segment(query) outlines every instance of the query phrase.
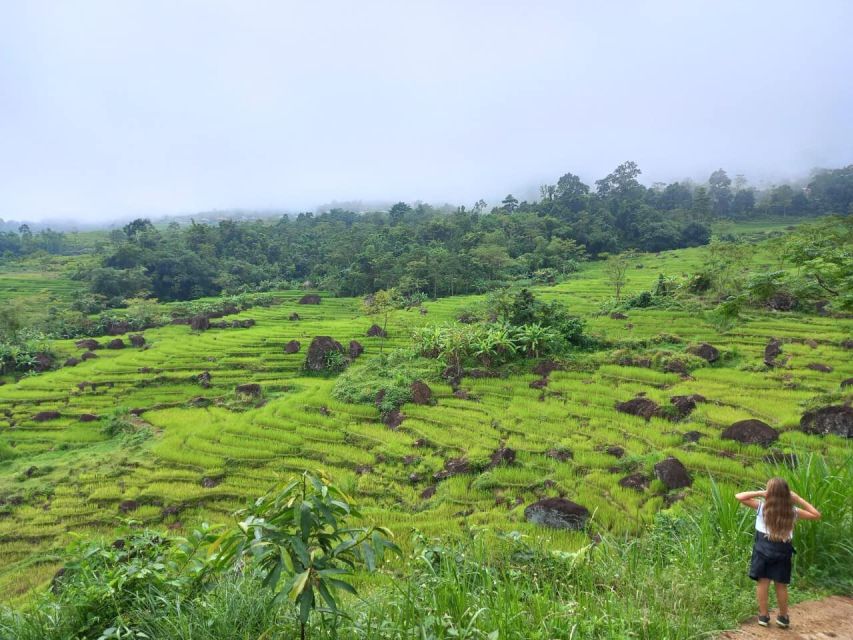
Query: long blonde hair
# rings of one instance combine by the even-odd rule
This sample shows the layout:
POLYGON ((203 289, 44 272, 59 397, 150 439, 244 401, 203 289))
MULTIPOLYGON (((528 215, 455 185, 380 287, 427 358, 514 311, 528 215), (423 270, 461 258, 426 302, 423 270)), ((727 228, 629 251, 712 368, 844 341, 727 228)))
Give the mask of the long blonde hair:
POLYGON ((794 523, 795 513, 789 487, 786 481, 779 477, 773 477, 767 482, 765 501, 763 507, 763 517, 768 537, 774 541, 786 541, 790 538, 794 523))

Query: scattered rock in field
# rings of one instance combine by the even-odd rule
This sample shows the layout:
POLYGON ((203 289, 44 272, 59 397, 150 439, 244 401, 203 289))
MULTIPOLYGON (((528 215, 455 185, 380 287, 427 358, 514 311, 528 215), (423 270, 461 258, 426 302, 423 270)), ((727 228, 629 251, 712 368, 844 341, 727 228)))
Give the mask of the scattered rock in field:
POLYGON ((137 369, 138 373, 147 374, 154 372, 152 371, 154 370, 149 367, 142 367, 137 369))
POLYGON ((621 458, 625 455, 625 451, 622 447, 618 446, 608 446, 603 450, 608 454, 613 456, 617 458, 621 458))
POLYGON ((700 343, 702 344, 692 346, 687 349, 688 353, 695 355, 704 359, 710 363, 716 362, 720 356, 719 350, 713 346, 707 343, 700 343))
POLYGON ((61 414, 57 411, 43 411, 35 414, 32 419, 37 422, 43 422, 57 419, 61 418, 61 414))
POLYGON ((685 487, 692 485, 692 480, 687 470, 679 460, 673 457, 669 457, 654 466, 655 476, 670 490, 685 487))
POLYGON ((232 328, 250 328, 256 325, 256 321, 250 317, 246 319, 241 319, 233 320, 231 324, 232 328))
POLYGON ((196 315, 191 318, 190 322, 190 326, 192 330, 197 331, 204 331, 210 329, 210 320, 208 316, 204 315, 196 315))
POLYGON ((588 509, 564 498, 545 498, 526 507, 524 511, 525 519, 529 522, 553 528, 561 529, 582 530, 590 515, 588 509))
POLYGON ((107 344, 107 348, 116 350, 117 349, 122 349, 126 346, 123 340, 118 338, 112 340, 107 344))
POLYGON ((775 366, 775 360, 782 352, 782 342, 776 338, 772 338, 766 346, 764 352, 764 361, 767 366, 775 366))
POLYGON ((536 364, 533 368, 533 373, 542 377, 546 377, 550 375, 553 371, 559 370, 560 366, 559 364, 551 360, 543 360, 536 364))
POLYGON ((417 463, 420 461, 420 457, 413 455, 407 455, 402 458, 404 466, 409 466, 417 463))
POLYGON ((188 401, 189 405, 196 408, 205 408, 211 405, 212 401, 208 398, 201 396, 197 396, 188 401))
POLYGON ((775 450, 763 457, 763 461, 770 464, 781 464, 791 468, 796 468, 798 465, 798 458, 796 454, 792 453, 786 453, 779 450, 775 450))
POLYGON ((388 333, 377 324, 373 324, 368 330, 366 334, 369 337, 379 337, 386 338, 388 333))
POLYGON ((81 361, 85 361, 99 357, 94 352, 90 351, 85 351, 81 356, 81 361))
POLYGON ((374 404, 377 408, 381 408, 383 402, 386 394, 386 389, 380 389, 377 393, 374 400, 374 404))
POLYGON ((432 399, 432 392, 429 386, 421 380, 416 380, 411 383, 410 388, 413 403, 420 405, 427 405, 431 403, 432 399))
POLYGON ((97 415, 89 413, 84 413, 79 416, 79 421, 84 422, 90 422, 99 420, 99 417, 97 415))
POLYGON ((89 338, 90 339, 82 339, 75 342, 75 346, 78 348, 85 349, 89 351, 97 350, 102 347, 97 340, 89 338))
POLYGON ((128 336, 128 337, 132 346, 139 348, 143 347, 146 343, 145 337, 141 334, 132 334, 128 336))
POLYGON ((48 370, 52 366, 53 362, 51 356, 45 353, 36 353, 34 357, 34 362, 33 367, 36 372, 44 372, 48 370))
POLYGON ((397 430, 402 423, 404 419, 404 415, 397 409, 393 409, 384 416, 382 420, 385 425, 393 430, 397 430))
POLYGON ((669 373, 674 373, 678 374, 682 376, 689 376, 689 371, 686 364, 680 360, 674 359, 675 360, 670 360, 665 364, 663 368, 664 372, 669 373))
POLYGON ((745 444, 755 444, 763 446, 767 446, 778 439, 779 435, 778 431, 762 421, 755 419, 749 419, 736 422, 722 432, 721 437, 724 439, 730 439, 745 444))
POLYGON ((171 505, 166 507, 161 510, 161 519, 163 519, 174 516, 178 515, 182 509, 182 505, 171 505))
POLYGON ((831 366, 821 363, 810 363, 806 365, 806 368, 812 370, 825 373, 830 373, 834 370, 831 366))
POLYGON ((570 450, 562 449, 555 449, 557 448, 548 450, 545 454, 548 457, 552 458, 561 462, 565 462, 573 458, 573 454, 570 450))
POLYGON ((818 346, 818 342, 813 339, 808 339, 804 340, 804 344, 805 344, 811 348, 815 350, 818 346))
POLYGON ((610 319, 619 320, 627 320, 628 316, 623 313, 619 312, 613 312, 609 314, 610 319))
POLYGON ((687 493, 681 492, 674 494, 669 494, 664 497, 664 503, 667 508, 671 507, 672 505, 685 499, 687 493))
POLYGON ((299 304, 306 305, 317 305, 321 303, 321 296, 314 294, 307 294, 302 297, 298 302, 299 304))
POLYGON ((768 299, 767 304, 768 308, 778 311, 783 311, 785 312, 793 310, 797 306, 798 302, 796 297, 787 292, 779 291, 775 293, 768 299))
POLYGON ((696 403, 704 401, 704 397, 698 394, 693 394, 691 395, 682 395, 670 397, 670 403, 677 409, 677 418, 682 419, 690 414, 696 407, 696 403))
POLYGON ((210 388, 212 381, 212 377, 209 371, 205 371, 200 374, 197 377, 198 384, 203 388, 210 388))
POLYGON ((29 478, 33 476, 38 470, 39 469, 35 466, 29 466, 24 473, 27 478, 29 478))
POLYGON ((298 321, 301 319, 298 313, 294 312, 293 314, 292 312, 288 318, 291 321, 298 321))
POLYGON ((373 472, 373 467, 365 464, 366 465, 357 465, 355 468, 355 473, 358 475, 363 475, 368 474, 373 472))
POLYGON ((649 479, 641 473, 633 473, 620 479, 618 483, 621 487, 634 489, 641 492, 645 490, 649 485, 649 479))
POLYGON ((852 386, 853 386, 853 378, 847 378, 840 383, 840 387, 842 388, 846 388, 852 386))
POLYGON ((543 389, 547 387, 548 383, 548 378, 542 378, 533 381, 529 383, 529 387, 533 389, 543 389))
POLYGON ((422 480, 422 475, 416 472, 412 472, 414 473, 409 474, 408 479, 412 484, 416 484, 422 480))
POLYGON ((64 363, 65 368, 66 367, 73 367, 78 365, 81 361, 76 358, 72 357, 67 359, 64 363))
POLYGON ((348 347, 349 355, 350 359, 354 360, 360 356, 364 351, 364 347, 359 342, 355 340, 351 340, 348 347))
POLYGON ((261 388, 260 384, 256 383, 247 383, 239 385, 235 388, 236 393, 249 396, 260 397, 261 393, 261 388))
POLYGON ((653 416, 657 415, 660 407, 653 401, 647 398, 639 396, 624 402, 617 402, 615 406, 616 410, 620 412, 641 417, 648 421, 653 416))
POLYGON ((477 322, 477 316, 471 313, 467 312, 463 312, 457 316, 457 321, 463 324, 472 324, 477 322))
POLYGON ((190 318, 178 317, 176 317, 171 320, 171 324, 174 325, 189 325, 190 323, 190 318))
POLYGON ((488 370, 480 369, 472 369, 467 371, 467 375, 472 378, 497 378, 501 377, 501 373, 497 371, 488 370))
MULTIPOLYGON (((452 392, 455 398, 466 400, 472 399, 469 393, 465 390, 462 389, 458 389, 452 392)), ((853 381, 853 379, 849 380, 853 381)))
POLYGON ((502 464, 510 465, 516 460, 516 450, 502 446, 493 452, 490 458, 490 462, 489 467, 496 467, 502 464))
POLYGON ((698 431, 693 430, 685 433, 683 435, 685 442, 689 443, 693 443, 697 442, 701 438, 706 435, 698 431))
POLYGON ((840 344, 840 346, 844 349, 853 349, 853 339, 844 339, 840 344))
POLYGON ((208 489, 213 488, 217 486, 221 483, 222 479, 221 477, 215 477, 207 476, 202 478, 201 483, 201 487, 208 489))
POLYGON ((853 437, 853 407, 846 405, 832 405, 806 412, 802 417, 800 423, 800 429, 807 433, 822 435, 831 434, 847 438, 853 437))
POLYGON ((284 348, 284 354, 293 354, 298 353, 301 347, 301 343, 296 340, 292 340, 287 342, 284 348))
POLYGON ((146 408, 138 407, 137 408, 133 408, 129 410, 130 414, 138 417, 139 416, 143 414, 146 410, 146 408))
POLYGON ((434 496, 437 490, 437 485, 431 485, 423 490, 420 495, 421 499, 425 500, 429 499, 434 496))
POLYGON ((321 415, 326 416, 330 416, 332 413, 330 409, 327 406, 323 405, 321 406, 320 406, 318 410, 321 415))
POLYGON ((139 506, 137 501, 133 500, 124 500, 119 505, 119 509, 121 513, 126 513, 137 510, 139 506))
POLYGON ((316 336, 312 341, 308 349, 304 365, 305 369, 316 372, 321 372, 327 370, 327 362, 329 355, 336 352, 340 354, 344 353, 343 347, 339 342, 328 336, 316 336))
POLYGON ((457 475, 470 473, 471 469, 469 462, 464 458, 453 459, 447 460, 443 469, 432 475, 435 480, 442 480, 457 475))
POLYGON ((426 315, 427 315, 428 311, 425 307, 420 307, 419 311, 421 316, 426 315))
POLYGON ((412 444, 413 447, 417 448, 421 448, 429 445, 428 441, 424 438, 417 438, 412 444))

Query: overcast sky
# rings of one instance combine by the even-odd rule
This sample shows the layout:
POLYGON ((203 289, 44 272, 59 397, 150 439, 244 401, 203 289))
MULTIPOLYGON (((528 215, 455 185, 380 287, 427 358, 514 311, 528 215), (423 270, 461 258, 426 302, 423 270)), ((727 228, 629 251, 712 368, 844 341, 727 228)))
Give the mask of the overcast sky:
POLYGON ((355 0, 335 2, 140 0, 72 1, 0 0, 0 218, 90 220, 142 214, 182 213, 231 207, 306 209, 337 199, 429 201, 471 204, 481 197, 494 203, 509 191, 522 195, 570 170, 592 183, 625 159, 638 161, 644 182, 706 176, 719 167, 757 179, 797 176, 815 167, 853 163, 853 3, 848 0, 573 1, 355 0))

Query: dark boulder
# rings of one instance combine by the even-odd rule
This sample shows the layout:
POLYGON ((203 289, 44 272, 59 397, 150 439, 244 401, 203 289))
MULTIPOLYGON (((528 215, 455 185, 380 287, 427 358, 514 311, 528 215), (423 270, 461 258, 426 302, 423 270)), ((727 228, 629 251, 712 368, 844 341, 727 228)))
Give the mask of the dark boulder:
POLYGON ((209 371, 205 371, 200 374, 197 377, 198 384, 203 388, 209 388, 212 383, 212 377, 209 371))
POLYGON ((99 357, 94 352, 90 351, 85 351, 81 356, 81 361, 85 361, 99 357))
POLYGON ((782 342, 778 339, 772 338, 766 346, 764 352, 764 361, 767 366, 775 366, 775 360, 782 352, 782 342))
POLYGON ((366 334, 369 337, 379 337, 386 338, 388 333, 377 324, 373 324, 368 330, 366 334))
POLYGON ((823 435, 831 434, 847 438, 853 437, 853 407, 845 405, 832 405, 806 412, 802 417, 800 423, 800 429, 807 433, 823 435))
POLYGON ((547 387, 548 383, 548 378, 542 378, 533 381, 529 383, 529 387, 533 389, 543 389, 547 387))
POLYGON ((145 337, 141 334, 132 334, 128 336, 128 337, 132 346, 138 348, 145 346, 146 342, 145 337))
POLYGON ((364 348, 359 342, 355 340, 351 340, 349 344, 348 350, 350 359, 354 360, 360 356, 364 352, 364 348))
POLYGON ((393 430, 397 430, 402 423, 405 416, 397 409, 393 409, 383 416, 382 422, 388 427, 393 430))
POLYGON ((636 397, 632 399, 624 402, 617 402, 615 406, 616 410, 620 412, 641 417, 648 421, 652 417, 658 414, 659 410, 659 406, 653 401, 644 397, 636 397))
POLYGON ((341 344, 329 336, 317 336, 312 341, 308 349, 304 365, 306 370, 317 372, 321 372, 326 370, 329 355, 336 352, 340 354, 344 354, 344 350, 341 344))
POLYGON ((697 401, 705 401, 703 397, 697 394, 693 394, 691 395, 681 395, 670 398, 670 403, 674 406, 677 413, 676 416, 678 419, 682 419, 688 416, 696 407, 697 401))
POLYGON ((806 339, 802 342, 806 345, 815 350, 818 346, 818 342, 813 339, 806 339))
POLYGON ((207 489, 214 488, 220 484, 223 478, 219 477, 203 477, 201 482, 201 486, 207 489))
POLYGON ((413 404, 426 405, 431 404, 432 398, 432 392, 429 386, 425 382, 418 380, 411 382, 410 389, 413 404))
POLYGON ((841 347, 848 350, 853 349, 853 339, 844 339, 840 344, 841 347))
POLYGON ((373 472, 373 467, 369 465, 363 464, 365 465, 357 465, 355 468, 355 473, 358 475, 364 475, 369 474, 373 472))
POLYGON ((473 399, 469 392, 463 389, 457 389, 453 392, 453 396, 459 399, 468 400, 473 399))
POLYGON ((755 419, 749 419, 736 422, 722 432, 721 437, 724 439, 730 439, 745 444, 755 444, 763 446, 768 446, 778 439, 779 435, 778 431, 762 421, 755 419))
POLYGON ((848 387, 853 386, 853 378, 847 378, 840 383, 840 387, 843 389, 848 387))
POLYGON ((470 463, 464 458, 455 458, 446 461, 443 469, 432 475, 435 480, 443 480, 456 475, 471 473, 471 468, 470 463))
POLYGON ((649 479, 641 473, 633 473, 620 479, 618 483, 622 487, 636 490, 642 492, 649 486, 649 479))
POLYGON ((545 360, 536 364, 533 368, 533 373, 542 377, 546 377, 554 371, 559 370, 560 366, 555 362, 551 360, 545 360))
POLYGON ((825 373, 830 373, 834 370, 831 366, 821 363, 810 363, 806 365, 806 368, 812 370, 825 373))
POLYGON ((190 322, 190 326, 192 330, 197 331, 204 331, 210 329, 210 320, 208 316, 204 315, 196 315, 191 318, 190 322))
POLYGON ((195 408, 206 408, 212 404, 212 399, 201 396, 197 396, 188 401, 189 405, 195 408))
POLYGON ((298 303, 304 305, 319 305, 321 302, 321 296, 314 294, 307 294, 300 298, 298 303))
POLYGON ((625 449, 619 446, 608 446, 603 450, 608 454, 613 456, 617 458, 622 458, 625 454, 625 449))
POLYGON ((120 335, 125 333, 130 330, 130 325, 128 321, 124 320, 115 320, 108 323, 106 327, 106 333, 111 336, 120 335))
POLYGON ((292 312, 288 318, 291 321, 298 321, 301 319, 298 313, 294 312, 293 314, 292 312))
POLYGON ((69 358, 64 362, 64 366, 69 367, 73 367, 78 365, 78 364, 82 361, 76 358, 72 357, 70 358, 69 358))
POLYGON ((235 388, 236 393, 255 397, 259 397, 261 394, 261 388, 259 384, 255 383, 247 383, 239 385, 235 388))
POLYGON ((75 342, 75 346, 78 348, 85 349, 89 351, 97 350, 102 347, 97 340, 89 338, 90 339, 82 339, 75 342))
POLYGON ((669 373, 674 373, 678 374, 682 376, 689 376, 689 371, 685 363, 679 360, 670 360, 665 364, 663 368, 664 372, 669 373))
POLYGON ((134 500, 124 500, 119 505, 119 511, 122 513, 128 513, 136 510, 139 506, 138 502, 134 500))
POLYGON ((582 530, 588 520, 590 513, 585 507, 564 498, 545 498, 526 507, 524 511, 525 519, 529 522, 553 528, 561 529, 582 530))
POLYGON ((427 500, 434 496, 438 486, 432 485, 423 490, 420 495, 421 499, 427 500))
POLYGON ((255 326, 256 322, 253 318, 243 319, 233 320, 231 324, 231 328, 250 328, 255 326))
POLYGON ((61 414, 57 411, 43 411, 35 414, 32 419, 36 422, 44 422, 53 420, 61 418, 61 414))
POLYGON ((697 442, 701 438, 706 435, 698 431, 692 430, 694 431, 689 431, 683 434, 684 441, 688 443, 693 443, 697 442))
POLYGON ((679 460, 673 457, 669 457, 654 466, 655 476, 670 490, 685 487, 692 485, 692 480, 687 470, 679 460))
POLYGON ((551 449, 545 453, 546 456, 554 459, 561 462, 565 462, 572 459, 573 455, 571 451, 564 449, 551 449))
POLYGON ((125 344, 123 340, 118 338, 112 340, 107 344, 107 348, 115 350, 125 348, 125 344))
POLYGON ((613 312, 609 314, 610 319, 619 320, 627 320, 628 316, 623 313, 619 312, 613 312))
POLYGON ((53 360, 49 354, 43 353, 36 353, 34 357, 33 369, 37 372, 41 373, 46 371, 50 369, 53 364, 53 360))
POLYGON ((97 415, 89 413, 84 413, 79 416, 79 421, 84 422, 89 422, 96 421, 100 418, 97 415))
POLYGON ((766 303, 768 307, 773 310, 786 312, 791 311, 797 306, 798 302, 797 298, 788 292, 778 291, 771 296, 766 303))
POLYGON ((301 343, 296 340, 292 340, 285 344, 284 351, 285 354, 293 354, 298 353, 301 347, 301 343))
POLYGON ((496 467, 502 464, 510 465, 516 461, 516 450, 502 446, 493 452, 490 458, 489 467, 496 467))
POLYGON ((707 343, 703 343, 689 347, 687 351, 692 354, 702 358, 711 363, 715 362, 719 360, 720 354, 719 350, 713 346, 707 343))

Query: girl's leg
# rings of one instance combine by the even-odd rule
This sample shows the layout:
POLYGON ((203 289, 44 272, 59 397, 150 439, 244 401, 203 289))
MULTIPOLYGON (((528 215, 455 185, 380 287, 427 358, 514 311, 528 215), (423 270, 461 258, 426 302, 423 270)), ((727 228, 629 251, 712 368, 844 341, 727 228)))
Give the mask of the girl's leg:
POLYGON ((787 585, 782 583, 774 583, 775 587, 777 602, 779 610, 779 614, 783 616, 788 616, 788 596, 787 585))
POLYGON ((769 614, 768 601, 770 580, 766 578, 762 578, 757 581, 757 597, 759 609, 759 614, 762 616, 768 616, 769 614))

